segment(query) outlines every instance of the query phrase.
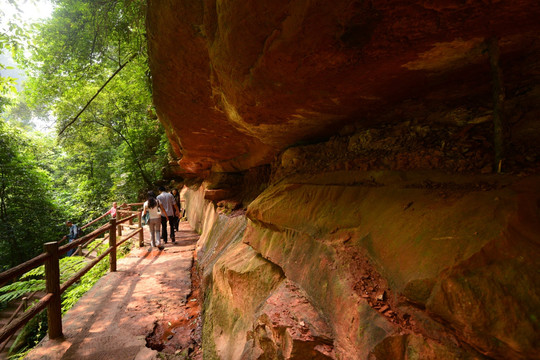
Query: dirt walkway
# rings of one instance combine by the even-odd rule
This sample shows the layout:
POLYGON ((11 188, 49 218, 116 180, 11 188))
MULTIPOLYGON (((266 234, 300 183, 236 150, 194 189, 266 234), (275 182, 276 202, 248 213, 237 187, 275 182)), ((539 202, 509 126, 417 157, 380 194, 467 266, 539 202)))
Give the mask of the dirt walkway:
MULTIPOLYGON (((193 309, 199 304, 191 293, 191 278, 190 274, 193 262, 193 253, 198 236, 186 223, 181 223, 174 245, 169 241, 164 250, 148 252, 146 248, 134 248, 128 256, 119 260, 116 273, 109 273, 101 279, 97 283, 63 318, 63 327, 64 339, 51 341, 46 338, 25 359, 33 360, 74 359, 144 360, 157 358, 158 352, 147 347, 147 340, 154 349, 162 351, 165 358, 176 358, 194 350, 192 338, 199 321, 193 309)), ((149 234, 145 232, 145 243, 149 244, 149 234)))

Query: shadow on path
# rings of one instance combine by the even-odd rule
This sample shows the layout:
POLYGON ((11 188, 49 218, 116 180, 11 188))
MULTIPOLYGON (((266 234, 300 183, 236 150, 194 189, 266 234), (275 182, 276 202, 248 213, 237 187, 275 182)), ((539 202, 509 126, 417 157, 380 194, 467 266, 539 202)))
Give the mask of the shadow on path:
MULTIPOLYGON (((51 341, 46 338, 25 358, 50 360, 65 359, 119 359, 135 359, 140 360, 156 358, 157 352, 146 348, 146 337, 153 333, 157 324, 169 323, 168 319, 176 320, 184 314, 187 297, 191 294, 191 278, 190 273, 193 262, 193 253, 198 235, 192 231, 187 223, 181 223, 180 231, 176 233, 177 242, 165 244, 165 250, 148 252, 146 247, 133 249, 128 256, 118 261, 118 272, 108 273, 95 284, 63 318, 64 339, 51 341)), ((171 349, 181 346, 184 340, 173 335, 165 339, 164 347, 171 349)), ((145 232, 145 245, 148 245, 149 234, 145 232)))

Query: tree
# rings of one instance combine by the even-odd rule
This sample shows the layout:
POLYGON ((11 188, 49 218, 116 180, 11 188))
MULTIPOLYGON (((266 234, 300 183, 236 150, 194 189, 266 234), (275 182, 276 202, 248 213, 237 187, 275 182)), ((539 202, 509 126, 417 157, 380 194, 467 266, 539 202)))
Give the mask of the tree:
POLYGON ((11 104, 16 93, 17 78, 17 72, 13 65, 13 61, 9 55, 15 55, 15 52, 21 49, 26 42, 28 35, 26 31, 26 27, 21 16, 21 11, 18 6, 18 2, 14 0, 0 0, 0 113, 4 111, 7 105, 11 104))
POLYGON ((40 167, 39 159, 34 155, 42 150, 33 144, 32 138, 0 119, 0 257, 1 271, 25 261, 42 252, 42 244, 53 239, 58 239, 62 230, 59 226, 59 220, 64 218, 61 210, 55 205, 51 192, 49 174, 40 167))
MULTIPOLYGON (((45 23, 35 27, 30 58, 26 58, 23 53, 19 53, 19 61, 25 64, 35 80, 30 82, 30 91, 38 102, 45 102, 58 112, 57 115, 60 120, 59 129, 63 128, 85 105, 118 70, 130 64, 136 58, 146 59, 146 40, 144 36, 144 24, 145 2, 140 0, 57 0, 55 10, 51 19, 45 23), (62 112, 55 108, 58 103, 63 103, 62 112), (85 97, 78 97, 82 89, 85 97), (92 91, 83 91, 89 87, 92 91)), ((146 61, 139 63, 143 72, 147 72, 146 61)))
POLYGON ((148 109, 151 105, 151 92, 146 48, 145 27, 145 0, 57 0, 55 10, 51 19, 35 28, 30 58, 20 56, 30 75, 26 90, 29 104, 33 110, 46 103, 46 110, 57 119, 58 141, 63 150, 60 159, 63 171, 58 178, 66 182, 71 194, 81 206, 98 208, 113 200, 135 201, 142 190, 151 187, 154 182, 161 177, 161 169, 167 162, 167 144, 161 124, 154 116, 148 116, 148 109))

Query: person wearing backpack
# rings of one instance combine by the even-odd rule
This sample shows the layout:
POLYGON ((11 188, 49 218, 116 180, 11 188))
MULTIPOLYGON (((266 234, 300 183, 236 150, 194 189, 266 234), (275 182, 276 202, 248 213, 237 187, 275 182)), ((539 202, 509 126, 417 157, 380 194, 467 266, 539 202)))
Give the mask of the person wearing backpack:
POLYGON ((143 218, 149 213, 149 219, 147 223, 149 227, 150 232, 151 236, 150 246, 148 249, 149 253, 155 247, 159 247, 159 250, 163 250, 165 246, 161 242, 160 236, 161 218, 162 214, 167 217, 167 213, 159 200, 157 200, 153 191, 149 191, 147 197, 147 201, 144 203, 141 218, 143 218))
MULTIPOLYGON (((62 240, 63 241, 69 238, 68 243, 71 243, 72 241, 80 236, 80 229, 75 223, 74 225, 72 221, 68 220, 65 224, 69 229, 69 234, 63 237, 62 240)), ((66 254, 66 256, 71 256, 75 251, 75 249, 70 249, 66 254)))

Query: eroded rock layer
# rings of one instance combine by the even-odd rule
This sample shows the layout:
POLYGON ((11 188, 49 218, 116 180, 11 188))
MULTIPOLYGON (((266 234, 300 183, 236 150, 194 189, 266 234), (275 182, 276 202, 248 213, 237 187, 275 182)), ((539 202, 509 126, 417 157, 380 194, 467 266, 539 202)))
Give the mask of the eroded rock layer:
POLYGON ((198 259, 205 289, 204 348, 205 359, 530 359, 540 357, 539 329, 540 307, 538 267, 538 250, 540 235, 540 179, 536 177, 456 176, 435 172, 361 172, 347 171, 288 177, 266 189, 248 208, 246 217, 241 210, 227 214, 218 212, 214 203, 204 199, 205 183, 186 191, 189 218, 198 223, 202 235, 198 247, 198 259))

